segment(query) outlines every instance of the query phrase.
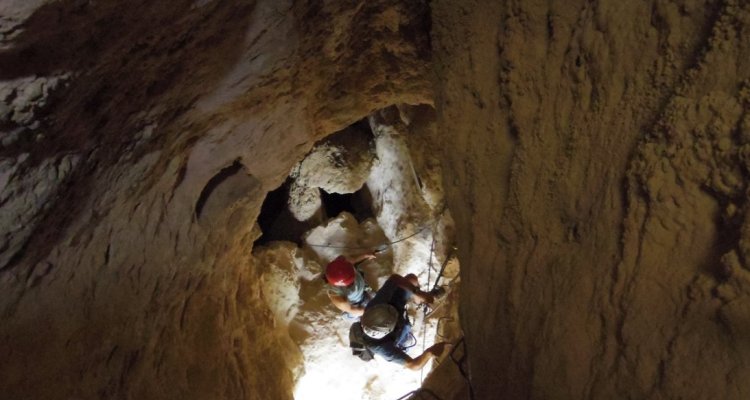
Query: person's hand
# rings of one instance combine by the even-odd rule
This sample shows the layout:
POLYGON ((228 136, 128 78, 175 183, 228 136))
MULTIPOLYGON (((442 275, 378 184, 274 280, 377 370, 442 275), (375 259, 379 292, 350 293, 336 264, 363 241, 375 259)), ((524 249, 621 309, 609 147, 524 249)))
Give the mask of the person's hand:
POLYGON ((413 294, 420 300, 419 303, 421 303, 432 304, 434 301, 434 297, 430 294, 419 289, 417 289, 417 291, 413 294))
POLYGON ((354 258, 349 259, 349 261, 355 264, 362 262, 366 260, 372 260, 376 258, 376 256, 372 253, 367 253, 365 254, 361 254, 358 256, 354 258))
POLYGON ((450 351, 451 347, 452 349, 452 344, 451 344, 447 342, 441 342, 435 344, 428 349, 428 350, 434 357, 438 358, 446 351, 450 351))

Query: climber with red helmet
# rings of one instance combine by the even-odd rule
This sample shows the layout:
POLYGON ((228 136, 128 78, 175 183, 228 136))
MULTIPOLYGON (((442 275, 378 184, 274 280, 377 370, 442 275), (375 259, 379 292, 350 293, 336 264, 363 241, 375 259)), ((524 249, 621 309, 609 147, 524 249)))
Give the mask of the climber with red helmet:
POLYGON ((374 254, 369 253, 350 259, 340 255, 326 266, 325 279, 328 284, 328 295, 332 303, 339 309, 345 313, 345 316, 351 319, 355 319, 362 315, 366 305, 370 298, 369 287, 366 282, 362 273, 359 268, 359 264, 363 261, 376 258, 374 254))
POLYGON ((368 304, 359 322, 353 324, 350 331, 350 341, 353 337, 370 352, 383 358, 387 361, 396 363, 413 370, 419 370, 433 357, 439 357, 449 344, 444 342, 435 344, 416 357, 412 358, 406 352, 407 344, 411 330, 411 325, 405 313, 407 301, 411 300, 418 304, 432 304, 436 298, 444 296, 446 292, 444 288, 438 287, 428 292, 419 289, 417 277, 413 274, 405 276, 392 274, 368 304))

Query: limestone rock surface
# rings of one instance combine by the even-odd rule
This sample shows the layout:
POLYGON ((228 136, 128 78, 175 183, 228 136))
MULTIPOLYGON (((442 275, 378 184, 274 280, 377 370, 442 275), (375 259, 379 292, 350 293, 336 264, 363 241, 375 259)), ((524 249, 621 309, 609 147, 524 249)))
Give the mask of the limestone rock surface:
POLYGON ((750 4, 746 1, 596 1, 508 2, 432 1, 433 51, 437 80, 436 104, 448 203, 455 218, 462 270, 462 325, 465 329, 467 364, 476 398, 600 399, 605 398, 741 399, 750 396, 748 330, 750 293, 747 283, 747 172, 745 158, 750 70, 750 4))
POLYGON ((262 297, 263 267, 253 261, 250 251, 259 233, 255 222, 265 194, 282 183, 293 166, 325 135, 341 130, 375 110, 397 102, 418 103, 430 101, 428 13, 423 2, 379 1, 357 2, 342 1, 300 2, 269 0, 229 2, 182 0, 168 2, 105 0, 93 2, 12 0, 0 2, 0 220, 0 398, 79 399, 109 398, 132 399, 220 398, 271 399, 290 398, 298 356, 286 350, 287 342, 276 333, 274 314, 262 297))
POLYGON ((324 190, 329 193, 353 193, 362 187, 366 180, 373 162, 374 156, 368 135, 363 129, 354 126, 331 135, 313 148, 293 171, 296 184, 308 187, 316 187, 324 190))
MULTIPOLYGON (((290 399, 300 356, 277 327, 294 314, 294 299, 263 288, 292 280, 250 255, 259 232, 256 221, 265 194, 279 186, 318 141, 380 110, 371 125, 386 139, 433 151, 434 157, 412 157, 417 182, 422 170, 442 171, 446 202, 429 179, 415 185, 429 210, 451 209, 461 268, 460 314, 464 337, 452 361, 446 360, 424 387, 446 398, 569 399, 748 399, 750 394, 750 210, 750 2, 743 0, 569 0, 529 1, 447 0, 289 1, 6 0, 0 3, 0 395, 9 399, 290 399), (429 105, 434 105, 435 126, 419 122, 429 105)), ((306 205, 316 201, 309 188, 329 185, 325 180, 297 186, 306 205)), ((330 190, 351 190, 360 180, 331 185, 330 190)), ((388 199, 390 189, 382 187, 378 199, 388 199)))

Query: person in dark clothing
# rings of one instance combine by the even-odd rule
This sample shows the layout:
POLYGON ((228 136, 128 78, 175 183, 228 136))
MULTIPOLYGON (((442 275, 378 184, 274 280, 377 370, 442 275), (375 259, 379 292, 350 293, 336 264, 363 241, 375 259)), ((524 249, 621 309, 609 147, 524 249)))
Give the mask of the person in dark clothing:
POLYGON ((368 304, 361 318, 360 326, 355 325, 352 329, 361 329, 363 344, 373 353, 390 362, 394 362, 412 370, 419 370, 433 357, 439 357, 449 344, 444 342, 438 343, 425 350, 421 355, 412 358, 404 351, 412 328, 405 314, 407 302, 411 300, 418 304, 424 303, 432 304, 436 296, 441 296, 446 292, 441 288, 428 292, 424 292, 419 289, 417 277, 411 273, 405 277, 394 273, 377 292, 375 296, 368 304))

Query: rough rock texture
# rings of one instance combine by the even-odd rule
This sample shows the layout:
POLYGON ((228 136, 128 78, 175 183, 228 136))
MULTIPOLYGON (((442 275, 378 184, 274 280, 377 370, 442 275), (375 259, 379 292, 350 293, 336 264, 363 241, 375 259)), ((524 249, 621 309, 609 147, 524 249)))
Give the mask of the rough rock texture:
POLYGON ((742 399, 750 396, 750 346, 747 340, 750 318, 748 184, 747 156, 750 62, 750 3, 746 1, 514 1, 506 2, 433 0, 433 47, 437 78, 436 103, 448 201, 457 224, 464 290, 461 311, 476 398, 723 398, 742 399))
POLYGON ((315 187, 310 187, 302 185, 295 181, 290 184, 287 205, 289 210, 293 217, 299 221, 306 221, 313 217, 320 211, 322 204, 321 194, 319 188, 315 187))
POLYGON ((353 193, 360 189, 367 179, 374 156, 371 150, 369 133, 356 125, 352 125, 339 132, 332 134, 316 145, 298 165, 294 167, 290 176, 293 180, 289 188, 288 206, 293 216, 300 221, 306 221, 315 215, 322 205, 319 188, 329 193, 336 193, 340 194, 353 193))
MULTIPOLYGON (((750 214, 748 200, 750 145, 750 3, 745 0, 532 0, 518 1, 434 0, 427 2, 408 0, 235 1, 8 0, 0 3, 0 391, 7 399, 134 398, 290 398, 297 356, 274 328, 283 314, 263 301, 263 268, 249 253, 258 232, 255 221, 266 193, 278 186, 316 141, 392 104, 430 104, 435 103, 438 129, 412 133, 431 140, 442 161, 449 207, 455 219, 461 266, 465 367, 477 398, 630 398, 745 399, 750 397, 750 214)), ((456 363, 445 363, 436 377, 451 376, 441 397, 463 398, 467 391, 456 363)), ((401 112, 404 125, 421 113, 401 112)), ((420 169, 434 162, 414 157, 420 169)))
POLYGON ((297 184, 308 187, 316 187, 324 190, 329 193, 352 193, 360 189, 365 182, 370 171, 374 157, 367 132, 355 125, 331 135, 313 148, 293 171, 292 176, 297 184))
POLYGON ((275 332, 273 314, 261 299, 262 268, 253 263, 249 250, 259 233, 254 224, 266 192, 278 186, 316 141, 391 103, 430 101, 430 82, 425 79, 430 46, 426 10, 422 2, 376 1, 297 2, 270 0, 225 2, 211 1, 18 1, 0 3, 0 115, 2 214, 0 258, 0 392, 3 398, 67 399, 74 398, 262 398, 289 398, 293 389, 290 368, 298 362, 275 332))

